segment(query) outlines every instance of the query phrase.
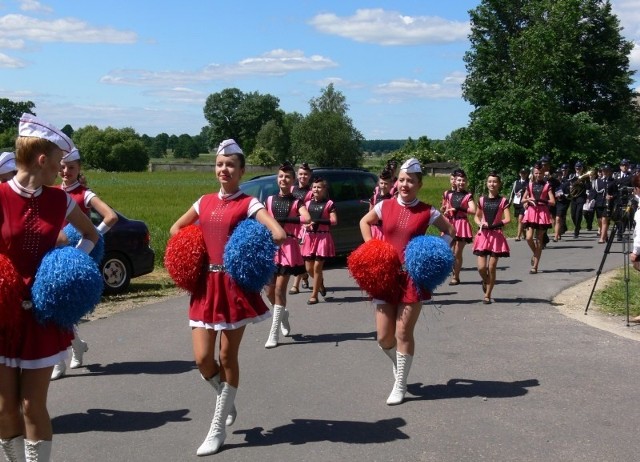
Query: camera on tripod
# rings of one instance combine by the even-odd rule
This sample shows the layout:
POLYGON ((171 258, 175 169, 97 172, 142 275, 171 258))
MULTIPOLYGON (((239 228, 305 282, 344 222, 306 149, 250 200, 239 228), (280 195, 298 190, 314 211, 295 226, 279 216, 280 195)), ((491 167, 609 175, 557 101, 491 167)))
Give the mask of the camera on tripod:
POLYGON ((634 188, 631 186, 621 185, 616 182, 609 186, 607 193, 615 198, 608 203, 609 216, 616 222, 622 222, 627 223, 631 220, 632 215, 638 204, 633 192, 634 188))

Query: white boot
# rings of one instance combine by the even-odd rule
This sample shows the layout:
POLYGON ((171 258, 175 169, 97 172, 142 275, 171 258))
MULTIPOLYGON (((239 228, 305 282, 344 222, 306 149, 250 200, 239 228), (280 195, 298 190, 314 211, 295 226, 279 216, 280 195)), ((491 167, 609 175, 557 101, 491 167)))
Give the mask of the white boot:
POLYGON ((65 360, 62 360, 54 366, 51 377, 51 380, 56 380, 60 378, 65 375, 66 369, 66 365, 65 360))
POLYGON ((73 340, 71 345, 72 355, 69 368, 74 369, 82 366, 83 362, 83 354, 88 351, 88 347, 87 343, 79 338, 76 333, 73 340))
POLYGON ((270 331, 269 338, 265 344, 265 348, 273 348, 278 345, 279 337, 279 332, 282 314, 286 307, 277 304, 273 306, 273 314, 272 325, 270 331))
MULTIPOLYGON (((203 378, 205 377, 201 375, 202 378, 212 386, 216 393, 216 399, 217 401, 217 396, 220 392, 221 385, 220 378, 220 374, 218 373, 209 379, 203 378)), ((226 426, 230 426, 234 424, 237 416, 237 411, 234 403, 227 417, 225 422, 226 426)))
POLYGON ((0 451, 4 456, 7 462, 25 462, 25 440, 23 434, 10 439, 0 439, 0 451))
POLYGON ((197 450, 197 456, 203 456, 217 453, 223 444, 226 438, 226 431, 224 423, 229 412, 234 403, 237 389, 225 382, 221 384, 221 389, 218 395, 214 414, 209 431, 204 441, 197 450))
POLYGON ((286 337, 290 335, 290 330, 289 315, 290 313, 285 309, 287 308, 283 309, 282 317, 280 327, 281 334, 286 337))
POLYGON ((387 405, 395 405, 400 404, 403 402, 405 394, 407 390, 407 379, 412 362, 413 356, 397 352, 396 358, 397 370, 395 384, 389 396, 386 401, 387 405))
POLYGON ((25 438, 25 448, 26 462, 49 462, 50 458, 51 451, 52 445, 52 441, 48 441, 42 440, 36 441, 26 440, 25 438))
POLYGON ((395 346, 391 348, 387 349, 381 348, 383 347, 379 345, 380 349, 392 360, 393 364, 393 371, 394 379, 396 378, 397 368, 397 361, 396 348, 395 346))

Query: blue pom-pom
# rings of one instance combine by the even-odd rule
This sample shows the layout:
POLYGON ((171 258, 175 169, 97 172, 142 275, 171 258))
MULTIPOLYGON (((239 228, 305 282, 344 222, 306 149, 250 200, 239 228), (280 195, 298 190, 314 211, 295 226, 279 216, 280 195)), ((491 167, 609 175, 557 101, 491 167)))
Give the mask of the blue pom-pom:
POLYGON ((270 281, 276 269, 274 259, 277 247, 273 240, 270 232, 265 226, 253 219, 245 219, 238 224, 225 246, 223 257, 223 263, 228 274, 238 285, 250 292, 260 292, 265 285, 270 281))
POLYGON ((81 318, 92 311, 99 302, 102 294, 103 286, 103 277, 94 260, 82 251, 69 246, 54 248, 46 254, 39 265, 31 291, 35 314, 39 322, 44 323, 50 321, 61 327, 70 329, 79 322, 81 318))
POLYGON ((418 236, 411 239, 405 249, 405 266, 409 275, 417 285, 432 292, 447 279, 452 270, 454 262, 454 256, 450 247, 443 239, 433 236, 418 236))
MULTIPOLYGON (((104 237, 99 233, 99 238, 89 256, 100 266, 105 253, 105 246, 104 237)), ((71 246, 75 247, 78 243, 82 237, 75 227, 69 223, 63 229, 63 231, 66 235, 71 246)))

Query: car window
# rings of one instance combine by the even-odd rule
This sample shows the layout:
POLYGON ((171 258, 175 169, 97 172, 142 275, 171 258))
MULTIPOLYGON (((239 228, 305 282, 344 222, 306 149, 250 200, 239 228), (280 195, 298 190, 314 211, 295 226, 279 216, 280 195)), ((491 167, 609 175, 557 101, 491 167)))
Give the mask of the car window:
POLYGON ((354 200, 368 200, 371 196, 375 187, 375 179, 370 175, 351 172, 352 173, 327 174, 325 177, 329 184, 329 192, 330 196, 334 202, 354 200))
POLYGON ((244 193, 254 197, 264 202, 268 196, 273 195, 278 193, 278 187, 276 182, 276 178, 272 176, 253 180, 241 184, 240 188, 244 193))

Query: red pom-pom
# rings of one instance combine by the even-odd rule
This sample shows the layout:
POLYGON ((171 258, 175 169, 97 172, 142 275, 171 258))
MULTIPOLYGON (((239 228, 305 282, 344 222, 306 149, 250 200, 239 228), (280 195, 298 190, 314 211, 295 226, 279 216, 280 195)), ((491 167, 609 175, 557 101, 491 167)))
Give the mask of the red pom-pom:
POLYGON ((18 324, 23 310, 22 303, 26 290, 23 279, 18 273, 12 262, 7 256, 0 254, 0 328, 5 329, 10 329, 18 324))
POLYGON ((348 270, 359 286, 371 296, 376 299, 384 300, 390 303, 397 303, 401 298, 398 276, 402 268, 400 260, 393 246, 387 242, 376 239, 371 239, 354 250, 347 259, 348 270))
POLYGON ((164 264, 169 274, 177 286, 191 292, 195 290, 197 283, 203 272, 207 256, 204 239, 201 229, 198 225, 190 225, 181 229, 180 231, 170 238, 167 244, 165 253, 164 264))

